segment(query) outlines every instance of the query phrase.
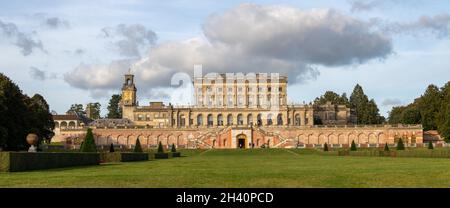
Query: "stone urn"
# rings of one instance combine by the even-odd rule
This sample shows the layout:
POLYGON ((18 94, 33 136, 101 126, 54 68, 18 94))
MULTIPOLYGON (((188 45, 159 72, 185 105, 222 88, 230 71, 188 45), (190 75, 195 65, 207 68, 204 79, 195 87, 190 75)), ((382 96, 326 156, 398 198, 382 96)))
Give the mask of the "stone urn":
POLYGON ((37 150, 36 146, 38 142, 38 136, 36 134, 30 133, 32 134, 28 134, 26 138, 27 143, 31 146, 30 147, 28 151, 29 152, 37 152, 37 150))

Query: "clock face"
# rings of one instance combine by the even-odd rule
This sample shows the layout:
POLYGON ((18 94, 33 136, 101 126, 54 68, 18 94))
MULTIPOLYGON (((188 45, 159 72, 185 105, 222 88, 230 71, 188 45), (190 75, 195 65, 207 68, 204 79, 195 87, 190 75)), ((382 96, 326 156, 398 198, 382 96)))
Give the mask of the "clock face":
POLYGON ((129 91, 125 91, 123 94, 123 99, 126 101, 131 101, 132 99, 132 93, 129 91))

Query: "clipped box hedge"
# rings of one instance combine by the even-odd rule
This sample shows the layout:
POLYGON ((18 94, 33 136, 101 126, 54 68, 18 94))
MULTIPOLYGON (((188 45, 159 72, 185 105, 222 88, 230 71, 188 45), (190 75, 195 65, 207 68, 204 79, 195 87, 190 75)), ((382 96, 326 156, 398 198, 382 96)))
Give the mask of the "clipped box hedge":
POLYGON ((0 152, 0 171, 13 172, 32 170, 59 168, 79 166, 99 165, 100 159, 98 153, 90 153, 72 152, 68 153, 54 152, 40 152, 36 153, 20 152, 0 152))
POLYGON ((102 153, 100 154, 100 158, 101 162, 105 163, 120 162, 124 162, 141 161, 145 161, 149 160, 149 156, 147 153, 143 153, 123 152, 113 152, 111 153, 102 153))
POLYGON ((169 159, 172 155, 168 153, 154 153, 155 159, 169 159))
POLYGON ((171 156, 174 157, 181 157, 181 153, 179 152, 170 152, 171 156))

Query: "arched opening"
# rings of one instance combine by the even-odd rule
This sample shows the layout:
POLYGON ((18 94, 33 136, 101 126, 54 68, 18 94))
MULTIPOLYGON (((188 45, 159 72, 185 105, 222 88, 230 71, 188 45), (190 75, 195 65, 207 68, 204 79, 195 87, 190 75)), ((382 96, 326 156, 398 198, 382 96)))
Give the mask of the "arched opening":
POLYGON ((267 125, 272 125, 273 124, 272 115, 273 114, 268 114, 267 117, 267 125))
POLYGON ((237 142, 236 141, 237 147, 237 148, 242 149, 248 148, 247 143, 248 143, 247 140, 247 136, 244 134, 240 134, 236 136, 237 142))
POLYGON ((202 114, 199 114, 197 117, 197 126, 202 126, 203 124, 203 118, 202 114))
POLYGON ((242 114, 238 114, 237 119, 237 124, 239 125, 243 125, 244 123, 242 114))
POLYGON ((219 114, 217 118, 217 125, 219 126, 223 126, 223 118, 222 114, 219 114))
POLYGON ((251 126, 253 126, 253 119, 252 114, 249 114, 247 117, 247 124, 251 126))
POLYGON ((232 114, 229 114, 227 117, 227 125, 233 125, 233 118, 232 114))
POLYGON ((282 114, 278 114, 277 119, 277 124, 278 126, 283 125, 283 123, 282 114))
POLYGON ((68 128, 73 129, 75 128, 76 124, 74 121, 70 121, 68 125, 68 128))
POLYGON ((59 128, 59 122, 54 122, 55 128, 59 128))
POLYGON ((67 127, 67 123, 68 122, 65 121, 61 122, 60 127, 62 129, 66 129, 67 127))
POLYGON ((213 117, 210 113, 207 117, 207 125, 209 126, 213 126, 213 117))

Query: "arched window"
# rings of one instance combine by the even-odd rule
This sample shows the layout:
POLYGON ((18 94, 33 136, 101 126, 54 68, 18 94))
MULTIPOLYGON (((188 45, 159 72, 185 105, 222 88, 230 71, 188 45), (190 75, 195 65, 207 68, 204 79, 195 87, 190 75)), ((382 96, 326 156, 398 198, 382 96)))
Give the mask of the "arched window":
POLYGON ((227 117, 227 125, 233 125, 233 118, 232 114, 229 114, 227 117))
POLYGON ((300 124, 301 120, 300 119, 300 115, 298 114, 295 115, 295 119, 294 123, 296 126, 300 126, 301 122, 300 124))
POLYGON ((249 114, 247 117, 247 124, 251 126, 253 126, 253 119, 252 114, 249 114))
POLYGON ((283 123, 282 114, 278 114, 277 119, 277 125, 283 125, 283 123))
POLYGON ((213 117, 210 113, 207 117, 207 125, 209 126, 213 126, 213 117))
POLYGON ((223 118, 222 114, 219 114, 217 118, 217 125, 219 126, 223 126, 223 118))
POLYGON ((197 117, 197 126, 202 126, 203 124, 203 118, 202 114, 199 114, 197 117))
POLYGON ((267 117, 267 125, 272 125, 273 123, 272 118, 272 114, 268 114, 267 117))
POLYGON ((238 114, 237 119, 237 124, 239 125, 243 125, 244 121, 243 123, 243 118, 242 114, 238 114))

